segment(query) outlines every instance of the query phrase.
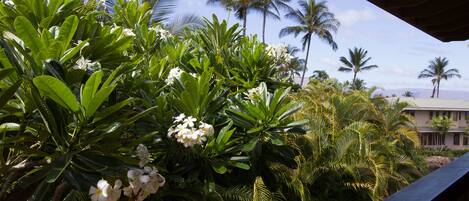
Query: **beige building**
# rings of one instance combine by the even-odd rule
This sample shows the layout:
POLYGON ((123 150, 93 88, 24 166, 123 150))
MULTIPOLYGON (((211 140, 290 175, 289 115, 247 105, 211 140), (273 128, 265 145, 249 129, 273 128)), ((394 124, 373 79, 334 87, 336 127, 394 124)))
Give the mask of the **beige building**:
POLYGON ((411 105, 404 111, 415 117, 415 123, 419 133, 421 145, 425 147, 436 148, 446 147, 450 149, 469 149, 469 141, 468 136, 464 135, 466 127, 468 126, 469 114, 469 101, 460 100, 456 100, 425 98, 399 98, 400 101, 407 102, 411 105), (432 118, 436 116, 447 116, 452 119, 452 125, 447 134, 440 134, 436 129, 432 128, 432 118))

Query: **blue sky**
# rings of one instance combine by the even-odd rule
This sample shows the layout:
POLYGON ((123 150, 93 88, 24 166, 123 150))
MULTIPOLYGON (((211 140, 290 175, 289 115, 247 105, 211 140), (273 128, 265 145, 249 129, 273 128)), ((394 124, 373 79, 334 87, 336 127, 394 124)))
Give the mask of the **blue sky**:
MULTIPOLYGON (((469 85, 469 42, 455 42, 443 43, 364 0, 331 0, 327 1, 330 10, 334 13, 341 23, 339 32, 335 35, 335 39, 339 46, 338 50, 334 51, 325 43, 316 39, 312 41, 307 75, 316 70, 324 70, 332 76, 342 81, 351 79, 353 75, 337 71, 340 65, 338 57, 348 55, 348 48, 359 47, 364 47, 372 58, 369 64, 376 64, 380 68, 359 74, 360 78, 365 79, 369 86, 373 85, 387 89, 404 88, 432 88, 430 80, 417 79, 419 72, 427 66, 429 61, 438 56, 447 57, 450 61, 450 67, 459 69, 463 78, 446 81, 441 85, 441 89, 449 89, 466 90, 469 85)), ((214 13, 221 19, 228 19, 228 12, 221 7, 213 5, 206 5, 206 0, 177 0, 177 15, 194 14, 204 17, 209 17, 214 13)), ((269 18, 267 31, 266 42, 272 44, 283 43, 301 47, 300 37, 296 38, 292 36, 279 38, 278 34, 281 28, 293 24, 290 20, 284 18, 280 22, 269 18)), ((251 12, 248 17, 247 33, 261 35, 262 27, 262 15, 256 12, 251 12)), ((229 19, 230 24, 241 23, 232 14, 229 19)), ((292 0, 291 6, 297 6, 297 0, 292 0)), ((301 53, 302 58, 306 53, 301 53)))

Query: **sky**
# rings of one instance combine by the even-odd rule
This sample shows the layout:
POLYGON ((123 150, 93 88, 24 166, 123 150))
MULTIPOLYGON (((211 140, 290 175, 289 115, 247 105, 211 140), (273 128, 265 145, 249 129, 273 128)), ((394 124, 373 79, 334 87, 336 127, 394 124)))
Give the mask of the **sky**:
MULTIPOLYGON (((440 56, 449 59, 449 67, 459 69, 462 77, 442 82, 440 88, 444 90, 460 90, 469 91, 469 41, 444 43, 436 39, 388 13, 365 0, 328 0, 327 5, 341 23, 338 33, 333 36, 339 47, 338 51, 333 51, 330 46, 316 38, 312 39, 307 76, 315 70, 324 70, 331 76, 343 81, 352 79, 352 73, 344 73, 337 70, 340 66, 339 57, 348 55, 348 48, 361 47, 368 50, 368 56, 373 57, 368 64, 377 64, 379 68, 360 73, 358 77, 365 80, 368 86, 376 86, 383 89, 418 88, 432 88, 431 81, 426 79, 417 79, 418 73, 428 66, 429 61, 440 56)), ((203 17, 211 18, 211 14, 216 14, 219 19, 228 19, 230 24, 241 23, 233 15, 229 16, 225 9, 216 5, 206 5, 206 0, 177 0, 176 15, 193 14, 203 17)), ((270 44, 290 44, 297 47, 301 47, 301 35, 297 38, 290 36, 279 38, 278 34, 281 29, 295 23, 283 17, 281 20, 267 19, 266 42, 270 44)), ((260 13, 252 11, 248 14, 247 34, 258 35, 260 40, 262 29, 262 17, 260 13)), ((292 0, 290 4, 294 7, 298 7, 297 0, 292 0)), ((304 58, 306 51, 297 55, 304 58)))

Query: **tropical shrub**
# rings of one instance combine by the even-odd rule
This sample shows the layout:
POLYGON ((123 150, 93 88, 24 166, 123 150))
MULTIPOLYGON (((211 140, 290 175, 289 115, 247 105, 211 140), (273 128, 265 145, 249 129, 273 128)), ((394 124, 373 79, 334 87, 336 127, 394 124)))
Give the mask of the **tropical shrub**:
POLYGON ((370 98, 373 91, 356 91, 348 92, 347 88, 333 80, 320 81, 312 79, 307 87, 294 96, 296 100, 304 102, 306 107, 294 116, 298 119, 309 119, 307 134, 296 139, 296 143, 300 147, 302 155, 301 162, 297 170, 296 177, 304 186, 314 200, 380 200, 416 179, 425 171, 425 165, 417 153, 418 137, 410 116, 401 112, 407 105, 401 102, 388 102, 380 98, 370 98))
POLYGON ((436 116, 432 118, 431 123, 432 127, 442 134, 446 134, 449 130, 452 124, 452 119, 446 116, 436 116))
MULTIPOLYGON (((401 103, 392 104, 369 98, 370 93, 360 91, 346 92, 343 84, 326 79, 324 85, 315 79, 307 89, 291 92, 299 87, 291 83, 293 74, 303 63, 295 58, 288 69, 269 48, 254 37, 243 36, 237 24, 230 27, 226 21, 219 21, 216 16, 205 20, 203 26, 186 26, 179 28, 166 20, 160 1, 9 0, 0 2, 0 135, 0 200, 193 200, 321 200, 334 198, 341 200, 379 199, 398 189, 418 176, 422 169, 415 154, 416 138, 408 117, 399 111, 404 107, 401 103)), ((281 56, 291 58, 282 47, 281 56)))
POLYGON ((266 46, 254 38, 242 37, 237 26, 229 27, 215 17, 197 31, 187 31, 177 36, 168 32, 163 21, 154 20, 150 3, 135 1, 117 1, 112 9, 94 1, 78 1, 14 0, 8 4, 0 3, 0 28, 2 32, 0 57, 1 69, 1 116, 0 171, 2 188, 0 198, 10 200, 117 200, 121 199, 138 200, 209 200, 264 199, 267 195, 284 196, 283 178, 274 178, 277 166, 288 169, 297 168, 298 149, 290 145, 291 133, 301 133, 304 121, 294 121, 290 116, 301 108, 301 104, 288 98, 290 83, 280 77, 274 59, 266 52, 266 46), (240 195, 235 191, 246 191, 240 195))

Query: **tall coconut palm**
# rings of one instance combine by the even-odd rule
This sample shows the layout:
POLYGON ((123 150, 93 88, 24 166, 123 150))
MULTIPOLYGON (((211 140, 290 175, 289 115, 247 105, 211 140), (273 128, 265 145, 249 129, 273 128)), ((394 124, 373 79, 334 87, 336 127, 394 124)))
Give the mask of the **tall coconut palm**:
POLYGON ((266 27, 267 17, 271 17, 274 19, 280 20, 280 9, 291 9, 291 8, 287 3, 291 1, 289 0, 258 0, 255 4, 254 8, 259 11, 262 12, 263 17, 263 21, 262 38, 263 43, 265 43, 265 35, 266 27))
POLYGON ((460 78, 459 70, 454 68, 448 69, 447 68, 449 64, 449 60, 443 57, 438 57, 433 60, 431 60, 429 66, 420 73, 418 77, 419 79, 426 78, 431 78, 434 87, 432 95, 432 99, 435 95, 435 90, 436 92, 436 96, 438 99, 439 95, 440 83, 443 80, 447 80, 455 77, 460 78))
POLYGON ((338 26, 340 25, 339 21, 335 18, 334 14, 330 12, 325 2, 318 2, 315 0, 301 0, 299 2, 300 8, 295 10, 291 9, 285 16, 295 21, 298 25, 285 27, 280 32, 280 37, 292 34, 296 37, 300 34, 304 34, 302 40, 303 52, 306 48, 307 51, 305 61, 305 67, 303 71, 300 84, 303 85, 309 55, 312 36, 314 35, 318 37, 322 40, 326 42, 331 46, 333 50, 337 50, 337 44, 333 39, 332 32, 337 32, 338 26))
POLYGON ((376 65, 367 65, 367 64, 371 59, 371 57, 367 57, 367 53, 369 52, 364 49, 355 47, 353 50, 349 49, 349 60, 345 57, 340 57, 340 60, 344 66, 341 66, 338 70, 342 72, 353 72, 352 86, 356 81, 356 77, 359 72, 368 70, 379 67, 376 65))
POLYGON ((247 19, 248 11, 253 8, 257 0, 207 0, 207 4, 220 4, 224 7, 230 10, 234 10, 237 18, 242 20, 243 22, 243 35, 246 35, 247 23, 247 19))

